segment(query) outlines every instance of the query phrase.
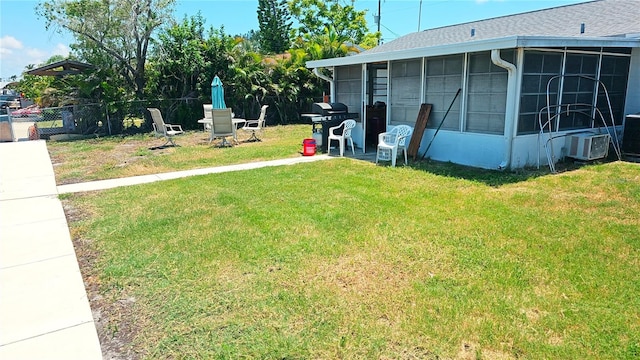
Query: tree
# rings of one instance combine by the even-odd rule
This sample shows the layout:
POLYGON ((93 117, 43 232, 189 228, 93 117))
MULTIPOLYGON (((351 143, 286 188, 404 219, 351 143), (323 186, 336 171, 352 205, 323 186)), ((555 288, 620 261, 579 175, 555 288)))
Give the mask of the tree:
POLYGON ((353 5, 342 5, 340 0, 289 0, 289 10, 299 24, 298 28, 294 30, 295 36, 306 41, 315 36, 325 33, 327 28, 332 29, 338 37, 353 45, 361 45, 367 41, 368 29, 365 17, 367 11, 357 11, 353 5))
POLYGON ((46 28, 57 27, 59 31, 66 30, 73 34, 77 43, 71 47, 79 52, 79 56, 86 59, 91 58, 93 65, 113 67, 116 72, 121 75, 129 88, 140 99, 144 98, 145 81, 145 68, 149 44, 153 34, 171 15, 175 0, 49 0, 38 5, 36 13, 46 19, 46 28))
MULTIPOLYGON (((153 50, 149 58, 148 73, 149 77, 147 94, 155 99, 168 100, 182 99, 187 101, 182 102, 169 101, 173 105, 167 109, 170 119, 175 113, 177 120, 171 120, 186 127, 197 124, 189 124, 187 120, 197 116, 202 116, 200 103, 211 103, 211 82, 216 74, 226 83, 231 69, 237 57, 230 55, 241 42, 241 38, 235 38, 226 34, 222 26, 218 29, 210 28, 205 38, 205 19, 200 13, 162 30, 158 35, 158 40, 154 42, 153 50), (191 104, 195 98, 198 106, 194 108, 191 104)), ((224 96, 229 99, 230 91, 224 96)), ((228 101, 227 105, 231 106, 232 102, 228 101)))
POLYGON ((267 88, 269 98, 272 99, 273 109, 278 115, 280 123, 289 123, 293 121, 299 120, 299 114, 310 107, 311 103, 321 96, 325 82, 313 74, 306 68, 305 63, 308 58, 308 54, 302 49, 292 49, 287 52, 286 56, 277 57, 275 63, 268 63, 266 69, 270 83, 267 88))
POLYGON ((361 48, 349 44, 349 39, 345 36, 340 36, 333 26, 326 26, 323 33, 310 35, 304 44, 311 59, 322 59, 347 56, 347 55, 360 52, 361 48))
POLYGON ((291 17, 287 7, 286 0, 259 0, 257 13, 259 25, 258 39, 263 52, 267 53, 278 54, 282 53, 289 48, 291 44, 290 37, 290 33, 292 28, 291 17))
MULTIPOLYGON (((52 76, 39 76, 26 74, 27 71, 35 69, 36 65, 31 64, 26 67, 21 80, 18 85, 18 90, 27 98, 32 100, 41 106, 46 106, 51 105, 48 96, 52 91, 55 78, 52 76)), ((65 59, 60 55, 54 55, 45 62, 45 63, 38 65, 38 67, 54 63, 65 59)))
POLYGON ((169 99, 195 97, 197 93, 198 84, 204 81, 212 81, 206 78, 207 64, 207 45, 204 36, 204 19, 200 13, 169 27, 159 33, 149 60, 149 94, 169 99))

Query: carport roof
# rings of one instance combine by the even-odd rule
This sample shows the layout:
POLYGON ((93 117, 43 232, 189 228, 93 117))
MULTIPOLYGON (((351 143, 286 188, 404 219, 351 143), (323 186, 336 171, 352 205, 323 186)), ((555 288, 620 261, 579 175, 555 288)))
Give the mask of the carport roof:
POLYGON ((88 69, 93 68, 93 65, 67 59, 62 61, 57 62, 34 69, 25 72, 30 75, 47 76, 57 76, 72 75, 79 74, 88 69))

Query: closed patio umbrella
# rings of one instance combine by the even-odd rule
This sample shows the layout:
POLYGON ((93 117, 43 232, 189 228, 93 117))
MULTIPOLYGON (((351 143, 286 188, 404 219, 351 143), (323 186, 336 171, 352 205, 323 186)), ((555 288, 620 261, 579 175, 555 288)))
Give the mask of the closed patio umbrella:
POLYGON ((213 109, 225 109, 226 105, 224 99, 224 92, 223 85, 219 77, 216 75, 213 80, 211 85, 212 105, 213 109))

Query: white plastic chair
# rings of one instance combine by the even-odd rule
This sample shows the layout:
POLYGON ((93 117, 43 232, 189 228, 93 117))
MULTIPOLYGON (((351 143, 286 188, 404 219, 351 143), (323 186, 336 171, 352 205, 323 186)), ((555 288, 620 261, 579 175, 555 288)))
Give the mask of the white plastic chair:
POLYGON ((210 109, 212 120, 211 133, 209 143, 211 143, 214 139, 218 138, 222 139, 221 147, 228 146, 233 146, 226 138, 234 135, 234 126, 232 120, 232 112, 230 107, 225 109, 210 109))
POLYGON ((184 133, 180 125, 168 124, 164 122, 163 118, 159 109, 155 108, 147 108, 150 113, 153 120, 153 124, 154 134, 158 137, 163 137, 167 140, 160 148, 170 143, 174 146, 177 146, 172 138, 175 136, 184 133))
POLYGON ((262 105, 261 110, 259 118, 254 120, 246 120, 241 130, 251 133, 251 136, 246 140, 247 142, 256 141, 261 141, 261 139, 257 137, 257 134, 262 132, 263 127, 264 129, 265 123, 266 111, 269 105, 262 105))
POLYGON ((391 165, 395 167, 399 149, 404 153, 405 166, 408 162, 407 155, 407 149, 410 137, 413 131, 413 128, 407 125, 398 125, 388 132, 380 133, 376 157, 376 165, 379 160, 387 161, 391 161, 391 165))
POLYGON ((339 146, 340 156, 342 157, 344 153, 345 143, 348 140, 350 143, 352 151, 352 154, 355 154, 354 148, 354 144, 351 135, 352 130, 356 125, 356 121, 352 119, 348 119, 343 121, 340 125, 328 128, 327 153, 330 153, 330 149, 331 141, 335 140, 339 142, 339 146), (341 133, 336 133, 336 130, 339 130, 342 129, 341 133))

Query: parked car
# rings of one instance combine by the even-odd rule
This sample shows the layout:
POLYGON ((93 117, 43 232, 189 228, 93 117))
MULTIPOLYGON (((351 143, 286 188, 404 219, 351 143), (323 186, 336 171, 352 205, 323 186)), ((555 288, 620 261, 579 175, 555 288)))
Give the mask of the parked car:
POLYGON ((6 111, 7 108, 14 109, 20 109, 21 107, 20 97, 15 95, 0 95, 0 109, 4 109, 6 111))
POLYGON ((20 117, 37 116, 41 114, 41 110, 38 105, 34 104, 24 108, 18 109, 10 112, 13 117, 20 117))

